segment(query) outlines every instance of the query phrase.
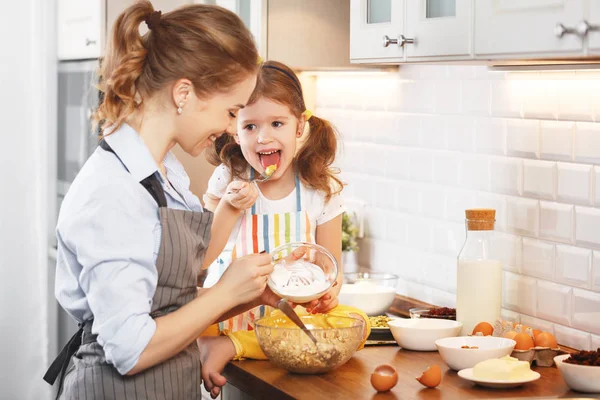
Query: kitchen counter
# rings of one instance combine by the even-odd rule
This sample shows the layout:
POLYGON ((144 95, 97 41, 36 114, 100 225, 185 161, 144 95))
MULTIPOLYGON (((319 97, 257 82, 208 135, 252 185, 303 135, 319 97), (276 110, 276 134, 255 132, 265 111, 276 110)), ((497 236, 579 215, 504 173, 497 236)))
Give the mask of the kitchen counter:
POLYGON ((244 392, 258 399, 308 399, 312 400, 327 399, 451 399, 470 399, 493 398, 498 399, 523 398, 598 398, 598 395, 587 395, 570 391, 556 368, 532 368, 541 374, 541 379, 514 389, 499 390, 482 388, 462 379, 443 362, 437 352, 416 352, 403 350, 396 346, 380 346, 366 348, 356 353, 350 361, 336 370, 324 375, 302 375, 292 374, 275 366, 267 361, 256 361, 248 360, 229 363, 224 372, 229 383, 244 392), (390 364, 398 370, 399 380, 395 388, 389 393, 377 394, 370 384, 370 374, 379 364, 390 364), (441 384, 436 389, 427 389, 414 379, 432 364, 437 364, 441 367, 443 376, 441 384))

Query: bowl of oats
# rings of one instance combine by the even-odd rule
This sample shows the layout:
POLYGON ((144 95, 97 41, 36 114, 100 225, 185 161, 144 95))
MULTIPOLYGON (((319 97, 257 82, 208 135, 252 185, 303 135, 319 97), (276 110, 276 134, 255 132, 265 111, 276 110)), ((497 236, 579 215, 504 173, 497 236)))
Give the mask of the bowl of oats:
POLYGON ((309 336, 284 315, 278 315, 261 318, 255 322, 255 331, 260 347, 272 363, 291 372, 301 374, 321 374, 332 370, 346 363, 358 349, 365 335, 365 321, 358 318, 320 315, 300 315, 302 321, 317 340, 316 345, 309 336))

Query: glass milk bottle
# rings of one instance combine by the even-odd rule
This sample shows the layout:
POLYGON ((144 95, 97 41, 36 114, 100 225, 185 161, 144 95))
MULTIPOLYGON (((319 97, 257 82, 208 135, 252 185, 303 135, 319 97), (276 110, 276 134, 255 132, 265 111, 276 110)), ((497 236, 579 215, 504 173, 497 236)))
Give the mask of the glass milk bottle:
POLYGON ((493 325, 496 319, 500 317, 502 296, 502 263, 492 258, 491 251, 491 241, 495 220, 495 209, 472 209, 465 211, 466 217, 466 240, 458 256, 456 306, 456 319, 464 324, 460 335, 470 335, 474 327, 480 322, 488 322, 493 325))

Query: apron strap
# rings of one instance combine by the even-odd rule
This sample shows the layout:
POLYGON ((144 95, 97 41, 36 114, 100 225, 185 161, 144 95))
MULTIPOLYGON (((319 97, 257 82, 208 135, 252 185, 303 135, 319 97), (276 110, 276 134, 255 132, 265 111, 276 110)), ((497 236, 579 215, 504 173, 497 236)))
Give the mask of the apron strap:
POLYGON ((57 399, 61 393, 64 381, 64 376, 72 356, 75 354, 81 345, 83 333, 83 324, 80 324, 80 328, 72 337, 49 367, 43 378, 49 385, 53 385, 60 374, 59 386, 57 392, 57 399))
MULTIPOLYGON (((155 200, 160 207, 167 207, 167 203, 163 188, 155 174, 152 174, 140 182, 149 193, 155 200)), ((114 151, 106 141, 103 138, 98 145, 104 150, 114 154, 121 162, 124 166, 129 173, 129 171, 125 165, 114 151)))
MULTIPOLYGON (((297 212, 303 211, 302 210, 301 191, 299 175, 296 171, 295 178, 296 200, 297 212)), ((250 180, 254 180, 255 172, 253 168, 250 168, 250 180)), ((254 215, 256 214, 256 202, 252 205, 251 210, 251 214, 254 215)))

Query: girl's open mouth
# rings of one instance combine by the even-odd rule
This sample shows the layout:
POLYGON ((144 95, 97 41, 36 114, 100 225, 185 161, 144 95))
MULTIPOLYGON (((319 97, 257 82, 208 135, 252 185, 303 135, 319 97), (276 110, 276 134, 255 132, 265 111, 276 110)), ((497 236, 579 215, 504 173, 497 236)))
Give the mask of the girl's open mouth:
POLYGON ((279 166, 280 159, 281 155, 281 151, 279 150, 269 150, 271 151, 258 152, 259 159, 262 167, 265 169, 269 166, 274 165, 279 166))

